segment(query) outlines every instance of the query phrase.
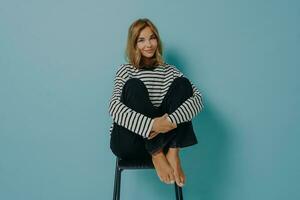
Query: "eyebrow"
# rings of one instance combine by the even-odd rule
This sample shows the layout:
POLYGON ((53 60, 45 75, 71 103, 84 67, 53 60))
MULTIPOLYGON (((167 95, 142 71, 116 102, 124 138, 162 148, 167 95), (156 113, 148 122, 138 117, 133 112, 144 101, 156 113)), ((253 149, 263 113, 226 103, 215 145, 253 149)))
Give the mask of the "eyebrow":
MULTIPOLYGON (((151 34, 150 37, 151 37, 155 36, 156 38, 155 34, 151 34)), ((144 37, 138 37, 138 39, 144 39, 144 37)))

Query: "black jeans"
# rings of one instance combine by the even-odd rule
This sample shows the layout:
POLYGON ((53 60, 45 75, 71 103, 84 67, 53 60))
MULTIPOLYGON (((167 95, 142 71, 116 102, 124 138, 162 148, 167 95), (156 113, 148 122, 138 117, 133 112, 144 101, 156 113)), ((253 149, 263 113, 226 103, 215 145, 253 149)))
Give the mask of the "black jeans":
MULTIPOLYGON (((176 147, 181 148, 197 144, 197 140, 193 128, 192 121, 177 124, 178 127, 166 133, 162 133, 150 140, 130 131, 124 127, 114 123, 113 129, 111 134, 110 147, 113 153, 117 156, 124 159, 145 159, 150 158, 152 154, 161 149, 165 152, 171 147, 176 147)), ((166 113, 171 114, 187 99, 192 96, 193 90, 190 82, 187 78, 179 77, 174 79, 161 104, 159 107, 154 107, 149 98, 149 95, 146 87, 142 81, 136 78, 132 78, 127 81, 123 87, 120 101, 128 107, 151 118, 159 117, 166 113)))

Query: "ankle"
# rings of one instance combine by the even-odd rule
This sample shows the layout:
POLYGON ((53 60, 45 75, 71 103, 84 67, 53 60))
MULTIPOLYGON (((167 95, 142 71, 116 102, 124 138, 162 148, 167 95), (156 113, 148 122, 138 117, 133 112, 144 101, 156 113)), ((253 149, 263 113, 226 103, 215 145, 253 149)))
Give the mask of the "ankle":
POLYGON ((161 149, 157 151, 152 154, 151 153, 152 158, 155 158, 163 156, 164 154, 162 150, 163 149, 161 149))
POLYGON ((179 156, 179 148, 169 148, 168 153, 169 155, 178 156, 179 156))

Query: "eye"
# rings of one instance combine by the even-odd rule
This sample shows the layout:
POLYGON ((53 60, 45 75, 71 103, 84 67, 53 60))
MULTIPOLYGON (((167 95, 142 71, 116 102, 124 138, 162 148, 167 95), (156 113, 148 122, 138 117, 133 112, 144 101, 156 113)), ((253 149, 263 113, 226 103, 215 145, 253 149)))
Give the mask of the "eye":
POLYGON ((150 39, 156 39, 156 36, 151 36, 150 39))
POLYGON ((143 42, 144 40, 145 39, 141 38, 136 41, 138 42, 143 42))

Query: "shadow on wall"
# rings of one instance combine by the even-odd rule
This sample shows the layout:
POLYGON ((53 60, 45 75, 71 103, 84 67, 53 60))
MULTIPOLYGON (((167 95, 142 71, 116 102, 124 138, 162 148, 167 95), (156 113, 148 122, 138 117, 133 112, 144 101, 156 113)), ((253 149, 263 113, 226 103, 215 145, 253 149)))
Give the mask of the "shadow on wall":
MULTIPOLYGON (((198 141, 197 145, 183 149, 181 154, 181 158, 187 178, 187 182, 184 188, 184 196, 188 199, 219 200, 225 199, 219 194, 222 194, 223 187, 228 181, 230 172, 229 153, 232 146, 230 136, 232 134, 228 131, 232 129, 228 125, 225 118, 222 118, 222 113, 218 112, 217 108, 218 106, 210 104, 209 98, 202 92, 204 104, 204 109, 198 116, 193 119, 193 125, 198 141)), ((168 51, 167 53, 166 59, 168 63, 177 66, 179 70, 186 74, 192 74, 197 78, 196 74, 200 74, 198 69, 189 68, 187 63, 185 63, 181 56, 176 54, 176 51, 168 51)), ((201 92, 205 89, 197 85, 196 85, 201 92)), ((195 79, 193 82, 197 82, 195 79)))

